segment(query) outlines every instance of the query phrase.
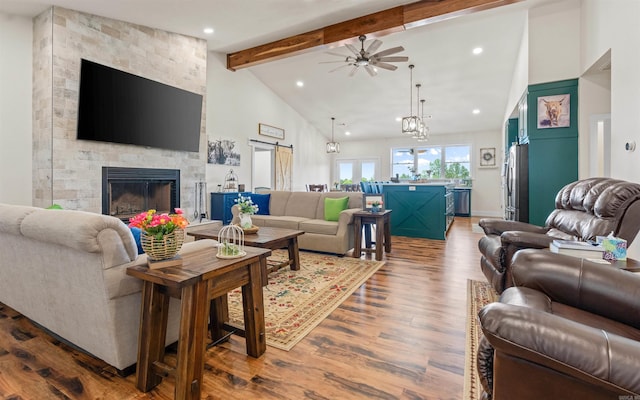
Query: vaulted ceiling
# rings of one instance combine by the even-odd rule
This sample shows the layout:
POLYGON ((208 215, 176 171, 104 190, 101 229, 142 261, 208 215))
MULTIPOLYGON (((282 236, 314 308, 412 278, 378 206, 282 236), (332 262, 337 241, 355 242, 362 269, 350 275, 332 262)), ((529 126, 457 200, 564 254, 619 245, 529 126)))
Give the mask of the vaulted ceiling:
POLYGON ((336 138, 341 141, 400 137, 400 124, 395 118, 405 116, 418 108, 415 87, 410 87, 409 64, 414 64, 413 84, 420 83, 425 115, 432 115, 429 124, 432 135, 460 132, 496 131, 502 129, 508 94, 526 22, 527 10, 550 0, 527 0, 519 2, 500 0, 427 0, 417 3, 413 0, 215 0, 53 0, 45 1, 23 0, 3 0, 0 4, 0 12, 33 16, 53 5, 193 36, 205 38, 211 51, 233 55, 228 58, 238 68, 246 68, 318 129, 330 136, 331 116, 336 117, 336 138), (322 62, 339 61, 340 57, 326 53, 353 54, 342 44, 350 43, 359 48, 357 36, 362 33, 369 34, 365 47, 376 37, 383 42, 378 51, 398 46, 406 49, 394 55, 409 57, 409 62, 394 63, 399 67, 394 71, 380 69, 373 78, 361 68, 350 77, 351 66, 330 72, 341 64, 322 62), (257 60, 254 53, 242 51, 273 42, 277 43, 261 53, 268 55, 257 60), (294 43, 299 34, 323 32, 322 38, 305 36, 300 43, 294 43), (212 35, 202 33, 205 26, 215 29, 212 35), (473 55, 472 50, 477 47, 483 47, 481 55, 473 55), (296 86, 297 81, 305 82, 303 87, 296 86), (249 58, 232 58, 249 54, 249 58))

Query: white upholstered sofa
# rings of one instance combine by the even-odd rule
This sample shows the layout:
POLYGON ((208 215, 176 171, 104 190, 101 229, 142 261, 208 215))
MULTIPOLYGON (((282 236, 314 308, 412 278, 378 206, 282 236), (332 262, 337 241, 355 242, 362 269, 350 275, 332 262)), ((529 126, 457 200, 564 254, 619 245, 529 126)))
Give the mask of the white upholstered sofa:
MULTIPOLYGON (((129 228, 115 217, 79 211, 42 209, 34 207, 0 204, 0 302, 16 310, 62 339, 123 371, 136 362, 142 281, 125 274, 128 266, 146 263, 146 255, 138 255, 136 244, 129 228)), ((171 299, 166 344, 176 341, 178 336, 179 300, 171 299)), ((181 253, 191 252, 203 247, 215 245, 213 240, 184 243, 181 253)))
MULTIPOLYGON (((353 213, 362 210, 362 192, 306 192, 284 191, 267 191, 260 194, 269 194, 268 215, 251 215, 253 224, 259 227, 274 227, 301 230, 306 233, 298 238, 299 249, 339 254, 343 255, 353 248, 353 213), (337 198, 348 197, 347 209, 341 212, 337 221, 325 221, 325 198, 337 198)), ((238 223, 238 207, 234 204, 232 211, 234 217, 232 223, 238 223)))

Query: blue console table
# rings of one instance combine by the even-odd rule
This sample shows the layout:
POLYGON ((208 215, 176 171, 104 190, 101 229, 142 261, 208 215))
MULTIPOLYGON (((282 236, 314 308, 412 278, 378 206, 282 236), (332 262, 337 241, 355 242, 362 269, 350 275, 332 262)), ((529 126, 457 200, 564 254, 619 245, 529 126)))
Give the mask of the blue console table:
POLYGON ((251 194, 251 192, 210 192, 211 212, 211 219, 222 221, 223 225, 229 225, 232 219, 231 207, 235 204, 235 200, 238 198, 239 194, 245 196, 251 194))

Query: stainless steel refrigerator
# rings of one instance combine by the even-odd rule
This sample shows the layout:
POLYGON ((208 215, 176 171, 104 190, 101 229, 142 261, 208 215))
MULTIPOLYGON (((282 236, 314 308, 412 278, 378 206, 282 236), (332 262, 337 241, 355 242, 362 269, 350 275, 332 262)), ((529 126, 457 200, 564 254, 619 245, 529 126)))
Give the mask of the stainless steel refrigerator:
POLYGON ((524 144, 515 144, 510 147, 505 172, 505 219, 525 222, 529 222, 529 191, 528 168, 528 145, 524 144))

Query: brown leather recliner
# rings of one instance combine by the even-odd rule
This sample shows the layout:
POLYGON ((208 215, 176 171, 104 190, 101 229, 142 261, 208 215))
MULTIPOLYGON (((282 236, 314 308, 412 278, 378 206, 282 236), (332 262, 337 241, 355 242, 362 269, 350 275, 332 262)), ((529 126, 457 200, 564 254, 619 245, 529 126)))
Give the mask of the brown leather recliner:
POLYGON ((568 184, 557 193, 555 201, 555 209, 548 217, 544 227, 521 222, 496 219, 481 219, 479 223, 486 235, 480 239, 478 246, 481 253, 481 266, 483 273, 498 293, 513 285, 510 268, 511 260, 517 251, 526 248, 548 248, 553 239, 582 240, 595 240, 596 236, 606 236, 612 232, 617 237, 624 238, 630 246, 640 229, 640 184, 609 178, 589 178, 568 184))
POLYGON ((529 400, 550 399, 605 399, 636 398, 640 393, 640 275, 621 270, 615 267, 542 250, 526 249, 516 254, 511 265, 515 287, 508 288, 501 294, 500 301, 486 306, 478 313, 483 334, 477 355, 478 369, 485 392, 483 398, 496 400, 509 399, 529 400))

